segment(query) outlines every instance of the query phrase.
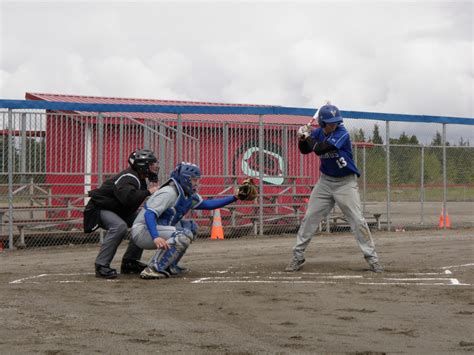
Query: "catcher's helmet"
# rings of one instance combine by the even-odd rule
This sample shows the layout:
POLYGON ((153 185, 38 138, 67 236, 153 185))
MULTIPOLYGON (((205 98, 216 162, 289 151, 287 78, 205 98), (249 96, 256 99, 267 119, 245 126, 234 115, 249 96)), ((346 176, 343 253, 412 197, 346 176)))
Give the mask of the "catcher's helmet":
POLYGON ((192 183, 191 178, 201 178, 201 171, 198 165, 192 163, 184 162, 179 163, 171 174, 171 177, 177 181, 180 185, 186 194, 190 195, 195 192, 192 183))
POLYGON ((338 124, 343 122, 343 119, 338 108, 335 106, 330 104, 326 104, 319 109, 317 118, 319 126, 323 128, 325 127, 327 123, 338 123, 338 124))
POLYGON ((128 162, 132 169, 140 173, 143 173, 150 177, 156 175, 154 172, 150 171, 150 164, 157 162, 157 159, 152 151, 147 149, 141 149, 135 151, 131 153, 128 159, 128 162))

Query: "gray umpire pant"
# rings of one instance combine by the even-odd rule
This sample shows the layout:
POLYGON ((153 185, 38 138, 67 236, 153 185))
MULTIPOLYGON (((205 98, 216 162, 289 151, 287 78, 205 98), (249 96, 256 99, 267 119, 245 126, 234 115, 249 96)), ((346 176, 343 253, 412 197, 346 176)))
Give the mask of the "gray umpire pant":
MULTIPOLYGON (((95 263, 104 266, 109 266, 116 253, 118 247, 126 235, 128 228, 127 222, 115 213, 108 210, 100 210, 100 217, 101 227, 107 230, 107 232, 102 243, 97 257, 95 263)), ((139 248, 131 239, 124 255, 122 259, 140 260, 144 249, 139 248)), ((136 215, 130 217, 130 223, 135 219, 136 215)))
POLYGON ((357 182, 357 177, 355 174, 342 177, 333 177, 322 174, 311 193, 306 212, 297 234, 297 242, 293 249, 295 259, 300 260, 304 259, 304 252, 315 233, 322 219, 328 215, 336 203, 339 207, 347 219, 356 238, 358 244, 368 263, 377 262, 378 258, 368 225, 362 213, 360 199, 357 182))

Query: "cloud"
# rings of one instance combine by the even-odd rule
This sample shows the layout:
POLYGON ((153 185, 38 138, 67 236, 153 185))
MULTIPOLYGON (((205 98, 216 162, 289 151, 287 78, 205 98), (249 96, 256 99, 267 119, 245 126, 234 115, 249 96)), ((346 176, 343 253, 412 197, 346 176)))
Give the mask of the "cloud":
POLYGON ((472 3, 459 1, 405 2, 255 2, 190 3, 180 2, 113 2, 81 3, 41 2, 35 3, 5 2, 0 5, 2 22, 0 71, 2 83, 0 95, 4 98, 22 98, 27 91, 92 95, 284 105, 289 106, 314 107, 327 97, 346 110, 371 111, 473 117, 472 3))

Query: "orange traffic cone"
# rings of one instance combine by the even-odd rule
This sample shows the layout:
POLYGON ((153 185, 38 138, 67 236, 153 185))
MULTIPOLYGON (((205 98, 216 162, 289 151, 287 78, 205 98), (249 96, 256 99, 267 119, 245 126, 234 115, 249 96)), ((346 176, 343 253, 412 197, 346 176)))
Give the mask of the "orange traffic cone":
POLYGON ((220 212, 220 209, 216 209, 214 213, 212 226, 211 233, 211 239, 224 239, 224 234, 220 212))
POLYGON ((447 210, 446 213, 446 222, 444 219, 444 208, 441 209, 441 210, 439 222, 439 228, 444 228, 442 227, 451 228, 451 225, 449 216, 447 210))

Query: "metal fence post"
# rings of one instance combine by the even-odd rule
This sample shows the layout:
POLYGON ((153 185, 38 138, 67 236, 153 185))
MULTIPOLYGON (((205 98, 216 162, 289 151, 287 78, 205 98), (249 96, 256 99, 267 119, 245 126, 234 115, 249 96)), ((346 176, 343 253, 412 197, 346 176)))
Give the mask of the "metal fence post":
POLYGON ((8 217, 9 249, 14 250, 13 229, 13 171, 14 165, 13 152, 14 148, 13 143, 13 116, 12 109, 8 109, 8 217))
POLYGON ((354 146, 354 162, 357 167, 358 164, 358 145, 356 144, 352 145, 354 146))
POLYGON ((288 153, 289 139, 289 135, 288 126, 283 127, 282 145, 283 149, 282 148, 283 162, 284 166, 283 167, 283 172, 282 172, 284 176, 288 176, 289 175, 288 162, 288 153))
POLYGON ((104 167, 103 165, 104 143, 104 125, 103 114, 99 112, 98 117, 98 125, 97 130, 98 138, 97 143, 98 141, 97 154, 98 182, 98 186, 102 185, 103 181, 103 171, 104 167))
POLYGON ((442 125, 442 138, 443 160, 443 212, 443 228, 446 229, 447 225, 446 221, 447 211, 447 180, 446 159, 446 125, 444 122, 442 125))
POLYGON ((263 119, 263 115, 259 115, 259 192, 260 190, 259 199, 259 235, 263 237, 263 186, 264 164, 264 132, 263 119))
POLYGON ((422 145, 421 148, 421 153, 420 182, 420 224, 424 224, 424 200, 425 196, 424 185, 424 145, 422 145))
POLYGON ((228 123, 225 123, 223 129, 223 148, 224 152, 223 161, 224 166, 223 167, 223 173, 225 177, 225 180, 228 184, 227 178, 229 175, 229 127, 228 123))
MULTIPOLYGON (((97 164, 98 182, 98 186, 101 186, 103 182, 103 162, 104 140, 104 127, 103 114, 98 112, 97 133, 98 137, 97 142, 98 146, 97 149, 97 164)), ((103 243, 104 237, 104 232, 101 228, 99 234, 100 239, 100 243, 103 243)))
POLYGON ((27 179, 26 172, 27 168, 26 163, 27 141, 26 128, 26 113, 22 113, 21 116, 21 126, 20 159, 20 165, 21 183, 27 183, 27 179))
POLYGON ((143 149, 150 149, 150 145, 151 137, 150 131, 147 128, 147 120, 144 120, 143 123, 143 149))
POLYGON ((123 170, 124 168, 123 155, 124 157, 123 146, 124 126, 124 117, 120 117, 119 124, 119 170, 123 170))
POLYGON ((159 181, 162 182, 164 181, 166 176, 167 176, 167 167, 165 164, 165 157, 166 157, 165 153, 171 154, 170 153, 172 152, 165 152, 166 148, 165 147, 165 141, 163 137, 166 135, 166 129, 162 121, 160 121, 159 126, 159 132, 160 134, 158 138, 159 150, 159 181))
POLYGON ((183 132, 182 119, 181 114, 177 114, 177 140, 176 144, 177 156, 177 163, 183 162, 182 161, 182 154, 183 132))
POLYGON ((366 147, 364 144, 362 152, 362 165, 363 173, 362 171, 363 185, 363 212, 365 215, 366 209, 366 147))
POLYGON ((390 122, 386 120, 386 178, 387 200, 386 206, 387 210, 387 231, 391 231, 391 197, 390 180, 391 182, 390 175, 390 122))

